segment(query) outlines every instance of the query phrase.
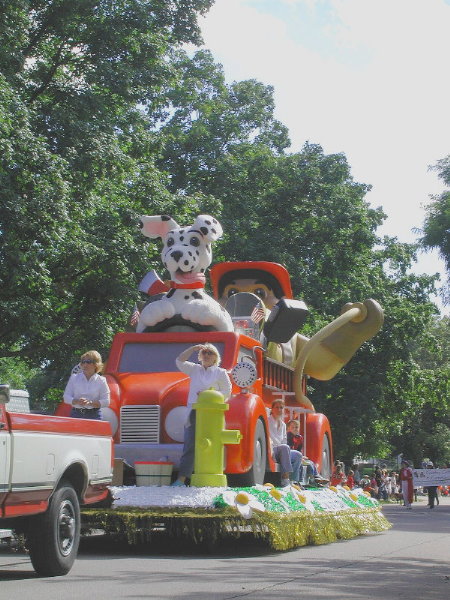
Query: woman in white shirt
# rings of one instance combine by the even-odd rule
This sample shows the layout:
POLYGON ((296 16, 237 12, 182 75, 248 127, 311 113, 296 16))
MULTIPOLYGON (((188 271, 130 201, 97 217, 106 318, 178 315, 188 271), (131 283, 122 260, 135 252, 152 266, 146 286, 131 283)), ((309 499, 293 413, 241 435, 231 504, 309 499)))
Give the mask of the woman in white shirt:
POLYGON ((190 346, 177 357, 176 362, 178 369, 191 377, 190 385, 187 403, 188 414, 184 432, 184 441, 183 452, 180 462, 178 479, 171 485, 180 486, 185 485, 185 480, 191 476, 194 465, 195 437, 195 423, 196 411, 191 409, 196 400, 199 393, 212 387, 219 390, 224 396, 225 400, 230 396, 232 387, 226 370, 219 367, 220 361, 220 355, 216 347, 208 343, 190 346), (192 353, 198 351, 199 364, 187 361, 192 353))
POLYGON ((110 401, 110 392, 105 378, 99 374, 103 367, 101 356, 97 351, 92 350, 83 354, 80 360, 81 372, 71 375, 64 392, 64 402, 72 407, 70 417, 101 420, 101 407, 105 407, 109 405, 110 401))
POLYGON ((286 425, 283 418, 285 405, 282 400, 277 399, 272 402, 271 414, 268 419, 270 440, 272 448, 272 452, 274 460, 280 463, 281 473, 281 486, 284 487, 290 485, 290 472, 299 473, 302 462, 302 453, 296 450, 291 449, 287 444, 287 436, 286 425))

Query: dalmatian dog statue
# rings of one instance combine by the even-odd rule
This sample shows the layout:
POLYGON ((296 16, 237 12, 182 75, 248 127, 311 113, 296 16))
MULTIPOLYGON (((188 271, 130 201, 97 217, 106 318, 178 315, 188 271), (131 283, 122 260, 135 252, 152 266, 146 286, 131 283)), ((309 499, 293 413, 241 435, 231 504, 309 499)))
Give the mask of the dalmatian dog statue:
POLYGON ((142 233, 149 238, 162 238, 164 245, 161 255, 162 261, 170 275, 169 291, 161 298, 146 305, 141 312, 136 328, 136 332, 153 331, 162 331, 166 329, 179 330, 187 327, 200 330, 233 331, 233 324, 230 316, 218 302, 204 292, 205 273, 212 260, 211 243, 221 237, 223 233, 220 223, 214 218, 208 215, 199 215, 191 226, 181 227, 168 215, 158 216, 142 216, 142 233))

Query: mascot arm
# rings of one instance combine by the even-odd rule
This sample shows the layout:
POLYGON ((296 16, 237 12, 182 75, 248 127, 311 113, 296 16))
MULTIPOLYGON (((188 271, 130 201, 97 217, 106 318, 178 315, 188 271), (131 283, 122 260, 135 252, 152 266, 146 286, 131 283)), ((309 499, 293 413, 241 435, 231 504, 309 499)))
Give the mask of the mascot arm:
MULTIPOLYGON (((383 310, 375 300, 369 299, 363 302, 365 308, 363 316, 348 322, 322 339, 318 345, 312 348, 305 363, 304 373, 319 380, 328 380, 335 376, 344 365, 348 362, 363 343, 375 335, 381 328, 383 321, 383 310)), ((309 339, 298 335, 297 348, 301 349, 309 339)), ((354 304, 348 303, 342 308, 341 315, 351 308, 354 304)))

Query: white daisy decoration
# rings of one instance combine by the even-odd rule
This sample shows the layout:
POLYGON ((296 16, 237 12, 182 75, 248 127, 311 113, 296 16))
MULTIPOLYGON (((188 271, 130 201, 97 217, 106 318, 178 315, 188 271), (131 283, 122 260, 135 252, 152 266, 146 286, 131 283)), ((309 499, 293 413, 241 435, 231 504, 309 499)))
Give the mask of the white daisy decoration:
POLYGON ((236 492, 232 490, 226 490, 222 495, 223 500, 230 506, 236 508, 245 519, 251 519, 254 510, 262 512, 265 511, 264 505, 252 495, 244 491, 236 492))

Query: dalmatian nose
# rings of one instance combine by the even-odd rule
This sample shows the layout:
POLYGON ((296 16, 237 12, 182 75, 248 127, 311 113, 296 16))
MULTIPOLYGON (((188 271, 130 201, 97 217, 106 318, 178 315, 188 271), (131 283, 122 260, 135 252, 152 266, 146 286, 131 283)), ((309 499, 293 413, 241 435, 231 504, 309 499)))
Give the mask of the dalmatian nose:
POLYGON ((170 256, 177 262, 178 262, 183 255, 183 252, 177 250, 177 251, 172 252, 170 256))

